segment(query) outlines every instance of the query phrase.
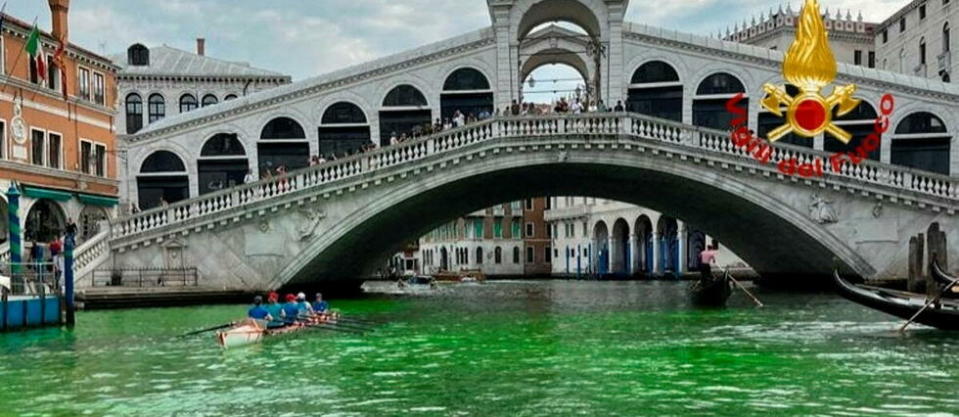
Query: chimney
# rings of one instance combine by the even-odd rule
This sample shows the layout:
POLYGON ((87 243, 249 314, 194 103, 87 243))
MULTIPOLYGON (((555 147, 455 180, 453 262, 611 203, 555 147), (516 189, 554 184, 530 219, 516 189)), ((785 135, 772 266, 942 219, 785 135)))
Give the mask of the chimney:
POLYGON ((205 39, 203 38, 197 38, 196 41, 196 54, 201 56, 205 56, 205 39))
POLYGON ((52 36, 59 40, 61 39, 66 40, 68 35, 68 12, 70 0, 48 0, 48 3, 51 10, 52 18, 52 36))

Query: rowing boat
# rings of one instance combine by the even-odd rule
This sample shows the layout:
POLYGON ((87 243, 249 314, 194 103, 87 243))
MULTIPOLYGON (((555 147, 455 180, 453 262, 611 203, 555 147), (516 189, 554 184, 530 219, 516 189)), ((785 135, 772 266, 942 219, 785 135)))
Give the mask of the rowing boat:
POLYGON ((332 315, 322 315, 316 316, 308 320, 277 328, 267 328, 261 321, 250 319, 243 320, 236 325, 228 329, 216 333, 216 340, 219 345, 224 348, 229 348, 242 346, 261 342, 263 338, 298 332, 313 327, 326 324, 336 324, 336 316, 332 315))

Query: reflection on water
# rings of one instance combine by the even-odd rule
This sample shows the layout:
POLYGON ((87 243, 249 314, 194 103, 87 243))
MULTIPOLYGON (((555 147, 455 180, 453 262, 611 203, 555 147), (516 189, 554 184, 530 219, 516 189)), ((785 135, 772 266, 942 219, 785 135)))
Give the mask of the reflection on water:
POLYGON ((445 287, 427 296, 333 302, 350 314, 389 320, 367 336, 318 332, 268 340, 262 345, 226 351, 216 348, 211 335, 177 339, 183 332, 223 322, 242 314, 243 306, 226 306, 80 313, 75 331, 44 330, 0 336, 0 415, 221 416, 405 415, 446 416, 638 415, 642 416, 733 415, 804 416, 959 416, 959 375, 955 360, 959 336, 920 328, 903 337, 893 331, 898 322, 830 295, 758 293, 768 307, 756 310, 746 298, 736 294, 726 310, 693 310, 686 303, 683 283, 519 281, 445 287))

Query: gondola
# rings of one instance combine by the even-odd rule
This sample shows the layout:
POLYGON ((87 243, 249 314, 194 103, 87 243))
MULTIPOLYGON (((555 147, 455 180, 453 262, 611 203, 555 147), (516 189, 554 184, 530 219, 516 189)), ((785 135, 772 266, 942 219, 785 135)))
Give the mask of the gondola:
MULTIPOLYGON (((957 278, 946 273, 937 262, 932 262, 930 268, 930 272, 935 281, 942 286, 946 286, 952 284, 957 278)), ((950 292, 952 296, 959 296, 957 288, 959 285, 958 283, 950 292)))
POLYGON ((721 278, 706 281, 702 279, 696 281, 691 284, 688 289, 691 301, 693 305, 704 307, 721 307, 725 306, 726 302, 731 295, 732 291, 728 270, 724 270, 721 278))
MULTIPOLYGON (((907 320, 911 318, 925 306, 928 301, 926 295, 869 286, 852 284, 839 276, 838 271, 834 271, 834 280, 840 295, 849 300, 900 318, 907 320)), ((942 300, 936 305, 931 306, 915 318, 916 322, 943 330, 959 330, 959 302, 948 300, 942 300)))

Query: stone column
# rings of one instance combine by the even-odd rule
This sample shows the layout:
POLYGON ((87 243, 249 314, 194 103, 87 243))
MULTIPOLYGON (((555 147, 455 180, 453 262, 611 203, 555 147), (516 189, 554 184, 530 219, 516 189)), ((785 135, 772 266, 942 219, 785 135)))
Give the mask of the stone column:
POLYGON ((493 15, 497 62, 496 82, 497 90, 494 95, 496 99, 496 108, 501 109, 509 105, 516 96, 514 85, 514 80, 517 76, 518 55, 516 42, 510 40, 509 13, 509 8, 499 8, 492 11, 493 15))
POLYGON ((688 245, 686 229, 685 223, 681 221, 677 221, 678 225, 678 234, 677 239, 678 243, 677 247, 678 267, 677 275, 681 275, 687 271, 687 266, 686 249, 688 245))
POLYGON ((661 265, 660 253, 662 249, 661 246, 661 232, 654 232, 652 237, 653 239, 652 246, 653 244, 652 264, 651 273, 656 274, 663 272, 663 265, 661 265))
POLYGON ((604 60, 605 67, 598 68, 607 90, 601 93, 603 101, 611 108, 620 100, 626 103, 626 89, 623 72, 631 69, 624 69, 623 16, 625 12, 624 4, 608 4, 609 10, 609 33, 605 35, 608 42, 607 53, 608 58, 604 60))
POLYGON ((638 274, 640 270, 640 265, 639 258, 640 260, 639 237, 634 232, 630 236, 630 264, 628 268, 628 274, 633 275, 638 274))

